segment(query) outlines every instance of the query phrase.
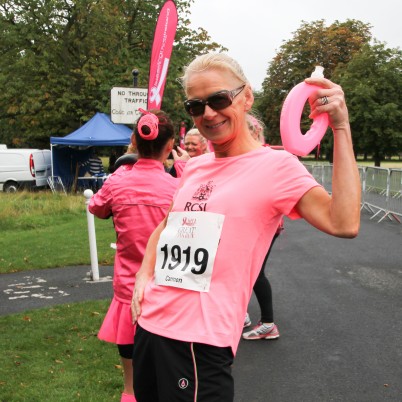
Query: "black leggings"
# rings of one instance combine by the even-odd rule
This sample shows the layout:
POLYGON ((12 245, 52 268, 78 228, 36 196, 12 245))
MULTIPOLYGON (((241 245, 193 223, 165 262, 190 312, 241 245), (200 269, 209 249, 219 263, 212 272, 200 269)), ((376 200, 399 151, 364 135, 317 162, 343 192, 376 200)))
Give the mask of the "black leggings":
POLYGON ((259 274, 254 285, 253 289, 260 307, 261 315, 260 321, 266 323, 270 323, 274 322, 273 309, 272 295, 272 291, 270 283, 268 279, 265 274, 265 266, 270 254, 273 245, 280 234, 276 233, 272 241, 269 249, 265 257, 259 274))
POLYGON ((127 359, 132 359, 133 351, 133 344, 129 344, 119 345, 119 344, 117 345, 120 357, 127 359))

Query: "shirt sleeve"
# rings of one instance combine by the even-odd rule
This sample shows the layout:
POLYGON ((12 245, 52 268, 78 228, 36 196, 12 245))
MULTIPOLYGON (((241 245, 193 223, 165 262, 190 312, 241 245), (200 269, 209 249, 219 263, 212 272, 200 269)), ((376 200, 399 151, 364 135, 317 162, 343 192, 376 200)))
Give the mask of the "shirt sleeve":
POLYGON ((181 177, 184 169, 186 165, 186 162, 181 160, 178 160, 174 162, 174 166, 176 173, 176 177, 179 178, 181 177))
POLYGON ((109 186, 106 180, 101 189, 95 194, 92 197, 89 204, 89 211, 93 214, 99 218, 104 219, 110 218, 113 215, 112 210, 112 201, 113 199, 111 191, 110 184, 109 186))
MULTIPOLYGON (((303 196, 307 192, 311 189, 320 185, 307 170, 299 160, 297 157, 287 153, 287 155, 280 168, 281 178, 275 185, 276 189, 275 190, 278 195, 276 199, 276 207, 280 213, 292 219, 298 219, 302 217, 297 212, 295 208, 298 202, 303 196)), ((278 153, 282 151, 274 151, 278 153)))

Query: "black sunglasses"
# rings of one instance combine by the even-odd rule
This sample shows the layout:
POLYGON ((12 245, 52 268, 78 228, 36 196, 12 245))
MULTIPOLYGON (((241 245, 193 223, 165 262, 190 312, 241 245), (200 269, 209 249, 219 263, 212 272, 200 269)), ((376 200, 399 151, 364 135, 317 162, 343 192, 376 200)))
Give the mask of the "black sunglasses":
POLYGON ((204 114, 206 105, 207 105, 214 110, 219 110, 224 109, 228 107, 232 104, 234 98, 244 89, 245 85, 241 86, 231 91, 225 90, 219 91, 208 96, 206 100, 196 99, 192 99, 184 101, 184 106, 187 113, 192 116, 199 116, 204 114))

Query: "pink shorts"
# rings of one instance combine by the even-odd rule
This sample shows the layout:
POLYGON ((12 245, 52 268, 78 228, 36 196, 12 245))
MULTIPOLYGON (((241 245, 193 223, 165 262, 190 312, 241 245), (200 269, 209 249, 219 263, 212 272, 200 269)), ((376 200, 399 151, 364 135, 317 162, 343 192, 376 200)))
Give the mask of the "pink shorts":
POLYGON ((118 345, 122 345, 133 344, 136 325, 132 323, 131 310, 131 306, 118 300, 114 296, 98 334, 98 338, 104 341, 114 343, 118 345))

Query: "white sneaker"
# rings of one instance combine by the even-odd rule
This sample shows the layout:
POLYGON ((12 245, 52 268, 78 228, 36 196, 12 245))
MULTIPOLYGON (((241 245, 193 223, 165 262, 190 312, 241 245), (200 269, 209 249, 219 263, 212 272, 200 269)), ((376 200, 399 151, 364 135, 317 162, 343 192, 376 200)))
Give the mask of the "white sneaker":
POLYGON ((242 334, 243 339, 247 340, 270 339, 275 339, 279 338, 280 335, 277 327, 275 324, 269 325, 260 322, 260 323, 251 330, 242 334))
POLYGON ((250 327, 252 323, 251 322, 248 312, 247 311, 244 321, 243 329, 244 328, 250 327))

